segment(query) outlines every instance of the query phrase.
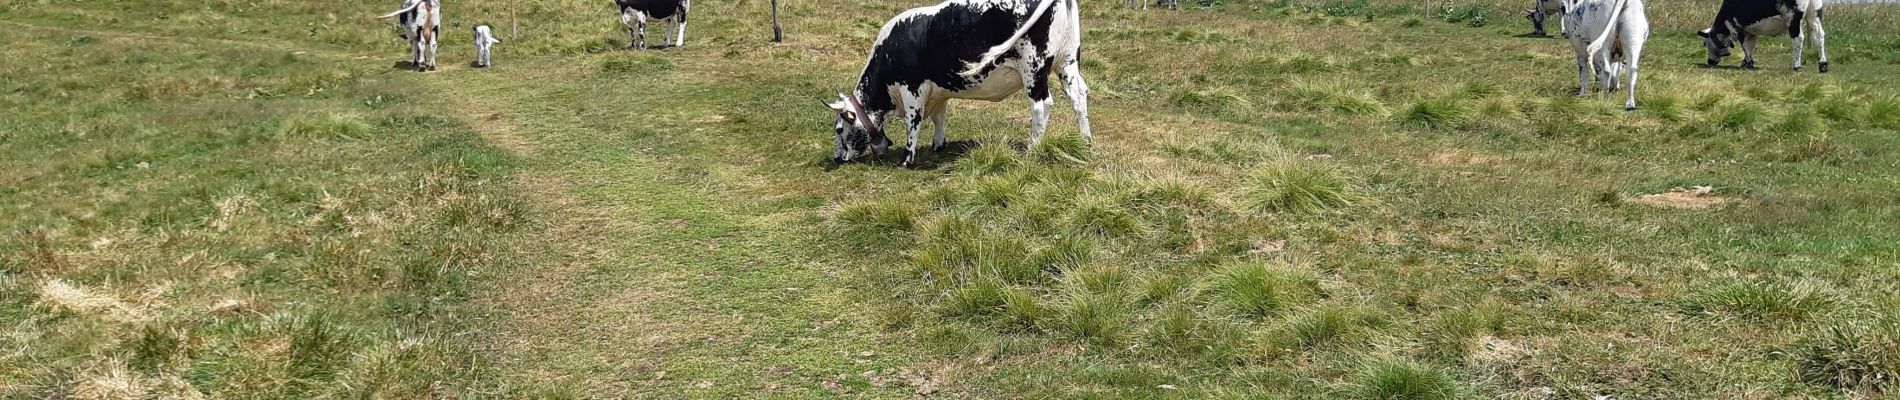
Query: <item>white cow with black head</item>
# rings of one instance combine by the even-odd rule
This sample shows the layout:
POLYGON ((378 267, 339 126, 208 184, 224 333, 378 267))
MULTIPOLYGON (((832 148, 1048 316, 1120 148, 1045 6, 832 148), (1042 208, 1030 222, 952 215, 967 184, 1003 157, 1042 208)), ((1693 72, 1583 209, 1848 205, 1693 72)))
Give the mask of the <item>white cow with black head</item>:
POLYGON ((1579 76, 1579 96, 1590 93, 1592 75, 1600 82, 1606 93, 1618 90, 1620 76, 1627 69, 1628 83, 1620 88, 1627 90, 1626 110, 1636 110, 1636 90, 1641 54, 1650 31, 1643 0, 1577 0, 1567 5, 1563 24, 1576 56, 1579 76))
POLYGON ((1793 69, 1799 71, 1803 65, 1804 38, 1809 32, 1803 30, 1804 23, 1810 25, 1812 39, 1819 51, 1819 72, 1826 73, 1829 69, 1823 24, 1823 0, 1724 0, 1711 27, 1700 31, 1699 35, 1703 37, 1708 54, 1708 65, 1717 66, 1721 59, 1731 54, 1730 50, 1739 40, 1745 53, 1742 68, 1754 68, 1754 46, 1759 36, 1776 36, 1786 33, 1791 37, 1793 50, 1793 69))
POLYGON ((974 99, 997 101, 1027 89, 1032 117, 1030 144, 1038 143, 1045 130, 1052 102, 1050 74, 1058 75, 1077 115, 1079 129, 1084 138, 1093 141, 1087 115, 1087 87, 1080 70, 1081 33, 1077 0, 951 0, 936 5, 908 10, 887 22, 880 32, 867 63, 852 93, 828 105, 836 115, 834 160, 843 162, 871 152, 882 153, 892 144, 881 129, 887 116, 900 115, 908 134, 906 167, 915 161, 919 131, 927 117, 935 127, 933 149, 945 143, 944 119, 950 99, 974 99))

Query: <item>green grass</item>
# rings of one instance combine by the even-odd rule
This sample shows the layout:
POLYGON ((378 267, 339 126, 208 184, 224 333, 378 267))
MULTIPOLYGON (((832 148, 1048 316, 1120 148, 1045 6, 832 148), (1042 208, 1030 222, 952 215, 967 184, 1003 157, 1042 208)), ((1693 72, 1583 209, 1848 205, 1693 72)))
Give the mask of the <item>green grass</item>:
POLYGON ((1092 2, 1082 6, 1095 143, 1085 145, 1060 105, 1041 144, 1030 148, 1024 101, 953 101, 947 150, 924 150, 918 168, 829 163, 832 114, 815 103, 853 82, 881 22, 919 2, 784 2, 787 43, 768 44, 767 2, 698 3, 686 48, 634 52, 612 11, 582 0, 471 3, 450 8, 445 33, 520 16, 521 32, 497 48, 495 69, 471 69, 465 35, 444 35, 441 72, 397 69, 404 52, 375 3, 269 1, 189 3, 163 0, 132 7, 96 2, 0 2, 0 58, 0 88, 0 304, 0 398, 425 398, 895 398, 923 394, 952 398, 1702 398, 1893 396, 1899 240, 1892 226, 1900 125, 1900 15, 1889 5, 1831 5, 1829 74, 1786 71, 1786 39, 1764 39, 1762 70, 1706 69, 1695 33, 1714 1, 1648 4, 1654 31, 1644 59, 1640 112, 1622 112, 1619 96, 1576 96, 1570 49, 1560 40, 1513 37, 1530 29, 1507 0, 1425 5, 1393 1, 1215 2, 1178 11, 1133 12, 1092 2), (1731 203, 1712 209, 1653 208, 1639 196, 1708 184, 1731 203))

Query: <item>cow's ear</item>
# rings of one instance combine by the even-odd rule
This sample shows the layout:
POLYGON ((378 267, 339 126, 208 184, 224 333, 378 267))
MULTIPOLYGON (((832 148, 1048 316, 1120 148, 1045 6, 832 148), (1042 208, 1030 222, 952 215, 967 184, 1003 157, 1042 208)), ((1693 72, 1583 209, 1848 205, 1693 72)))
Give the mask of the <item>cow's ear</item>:
POLYGON ((1709 37, 1711 30, 1706 28, 1697 32, 1698 36, 1705 38, 1709 37))

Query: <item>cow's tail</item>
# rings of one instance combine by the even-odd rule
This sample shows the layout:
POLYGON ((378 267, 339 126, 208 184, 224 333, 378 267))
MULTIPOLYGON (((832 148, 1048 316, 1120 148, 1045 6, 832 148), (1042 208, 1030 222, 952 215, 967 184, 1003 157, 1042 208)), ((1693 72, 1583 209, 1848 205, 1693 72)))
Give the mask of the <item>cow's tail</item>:
POLYGON ((383 19, 392 17, 408 12, 415 10, 422 2, 415 2, 403 8, 378 17, 378 19, 383 19))
POLYGON ((1011 50, 1024 35, 1043 18, 1047 11, 1052 8, 1054 4, 1068 0, 1041 0, 1040 3, 1021 27, 1011 35, 1009 39, 991 48, 982 55, 977 61, 965 64, 966 69, 959 75, 970 77, 979 74, 983 68, 994 62, 1004 54, 1011 50))
POLYGON ((1612 8, 1612 12, 1603 30, 1596 39, 1589 44, 1587 50, 1587 54, 1594 58, 1597 53, 1608 43, 1611 33, 1616 31, 1618 25, 1621 12, 1627 3, 1627 0, 1616 0, 1612 8))

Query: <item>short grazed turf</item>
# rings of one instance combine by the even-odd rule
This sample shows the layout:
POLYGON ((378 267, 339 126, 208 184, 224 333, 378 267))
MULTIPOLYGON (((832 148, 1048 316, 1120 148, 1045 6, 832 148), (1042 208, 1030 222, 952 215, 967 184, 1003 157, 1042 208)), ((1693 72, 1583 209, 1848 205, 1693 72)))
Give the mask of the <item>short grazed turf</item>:
POLYGON ((948 149, 924 151, 923 167, 903 170, 886 161, 831 165, 831 115, 818 103, 853 82, 879 25, 914 2, 782 2, 788 42, 769 44, 768 1, 697 2, 685 48, 634 52, 610 5, 572 0, 447 4, 440 72, 414 73, 388 22, 369 19, 397 5, 267 0, 122 3, 60 1, 0 3, 0 211, 0 398, 419 398, 938 397, 1025 398, 1827 398, 1900 394, 1900 228, 1900 96, 1900 23, 1893 5, 1832 6, 1827 15, 1832 73, 1789 72, 1786 38, 1764 39, 1757 70, 1705 67, 1697 30, 1712 18, 1714 0, 1654 4, 1637 112, 1622 112, 1621 97, 1576 97, 1574 63, 1566 40, 1515 36, 1530 30, 1516 2, 1242 1, 1135 13, 1106 2, 1084 4, 1084 72, 1091 84, 1095 143, 1083 144, 1064 101, 1043 144, 1029 147, 1025 101, 952 103, 948 149), (467 29, 483 22, 498 28, 494 69, 472 69, 467 29), (1709 185, 1710 208, 1676 207, 1654 194, 1709 185), (511 7, 521 20, 520 37, 509 36, 511 7))

